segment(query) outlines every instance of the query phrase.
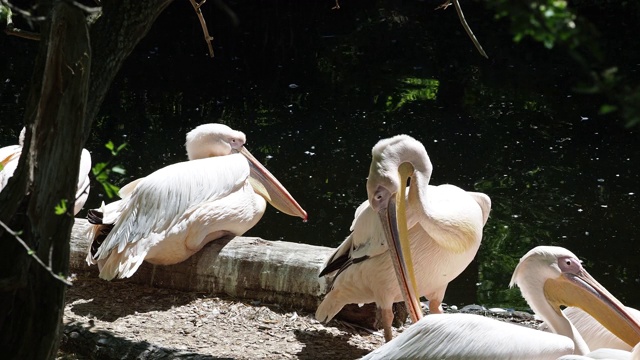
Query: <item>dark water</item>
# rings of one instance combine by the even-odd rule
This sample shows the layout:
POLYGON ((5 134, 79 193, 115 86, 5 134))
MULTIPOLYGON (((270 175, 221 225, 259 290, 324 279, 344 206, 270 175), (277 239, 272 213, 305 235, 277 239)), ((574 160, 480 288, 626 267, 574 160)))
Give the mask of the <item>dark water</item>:
MULTIPOLYGON (((476 24, 491 61, 479 57, 460 28, 453 11, 429 18, 431 35, 418 32, 409 25, 391 33, 377 21, 362 21, 364 14, 377 14, 373 7, 359 12, 347 9, 337 14, 320 3, 310 10, 292 5, 244 4, 237 13, 242 22, 237 28, 221 11, 211 13, 210 29, 216 29, 216 59, 207 59, 198 24, 187 4, 172 4, 125 65, 105 101, 86 146, 92 153, 94 163, 111 159, 103 144, 128 142, 128 148, 115 161, 127 169, 127 176, 112 178, 119 186, 171 163, 185 160, 184 139, 186 132, 204 122, 223 122, 248 134, 248 148, 275 174, 310 215, 306 223, 268 209, 261 222, 246 235, 336 247, 348 234, 355 208, 366 198, 365 182, 370 161, 370 149, 379 139, 406 132, 424 143, 434 165, 432 184, 451 183, 469 190, 482 191, 490 196, 494 204, 477 260, 449 286, 445 302, 456 304, 480 303, 493 306, 523 307, 518 290, 506 290, 516 261, 532 247, 543 244, 565 246, 583 259, 589 272, 627 305, 640 307, 640 268, 638 260, 640 153, 637 130, 624 128, 616 115, 600 116, 596 99, 573 92, 571 79, 578 76, 569 65, 557 65, 563 58, 534 44, 513 45, 509 36, 494 23, 476 24), (430 42, 447 33, 448 43, 430 42)), ((13 48, 16 55, 3 61, 1 108, 0 144, 13 144, 21 127, 22 107, 30 69, 28 61, 36 49, 22 44, 13 48)), ((96 207, 105 198, 98 184, 94 184, 87 207, 96 207)), ((20 41, 2 37, 2 46, 11 48, 20 41)))

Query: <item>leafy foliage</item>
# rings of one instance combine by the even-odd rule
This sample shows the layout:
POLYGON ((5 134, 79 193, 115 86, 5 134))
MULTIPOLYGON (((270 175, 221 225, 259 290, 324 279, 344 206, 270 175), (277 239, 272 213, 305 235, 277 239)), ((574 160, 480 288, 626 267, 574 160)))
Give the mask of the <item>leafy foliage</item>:
POLYGON ((92 168, 92 172, 95 178, 102 186, 108 198, 113 198, 118 196, 119 187, 113 184, 110 180, 111 173, 123 175, 126 173, 125 169, 120 165, 111 166, 111 164, 117 155, 127 147, 127 143, 123 143, 117 147, 111 140, 104 145, 111 153, 113 157, 107 162, 96 163, 92 168))
POLYGON ((547 0, 527 2, 513 2, 505 0, 498 0, 490 3, 496 10, 495 16, 497 19, 506 18, 510 19, 514 41, 519 42, 526 37, 530 37, 539 42, 543 43, 546 48, 552 48, 559 42, 568 44, 572 47, 578 46, 581 42, 579 36, 581 35, 580 28, 576 25, 577 17, 573 10, 568 7, 567 1, 557 0, 547 0))
POLYGON ((5 24, 10 17, 11 15, 11 10, 7 7, 4 4, 0 3, 0 22, 5 24))
POLYGON ((626 126, 630 127, 640 124, 640 85, 628 85, 635 81, 633 72, 620 69, 620 65, 626 62, 636 62, 631 58, 625 59, 615 55, 621 46, 627 46, 624 39, 635 36, 634 30, 625 28, 621 19, 620 30, 613 33, 602 14, 606 13, 615 18, 616 14, 639 13, 640 7, 637 2, 624 1, 620 2, 570 2, 563 0, 538 0, 530 2, 516 2, 505 0, 495 0, 487 3, 488 7, 494 9, 496 19, 505 19, 509 21, 514 41, 519 42, 528 37, 548 48, 561 47, 575 60, 576 73, 583 73, 582 85, 577 85, 577 90, 583 93, 602 96, 606 99, 600 107, 600 115, 616 113, 623 118, 626 126))

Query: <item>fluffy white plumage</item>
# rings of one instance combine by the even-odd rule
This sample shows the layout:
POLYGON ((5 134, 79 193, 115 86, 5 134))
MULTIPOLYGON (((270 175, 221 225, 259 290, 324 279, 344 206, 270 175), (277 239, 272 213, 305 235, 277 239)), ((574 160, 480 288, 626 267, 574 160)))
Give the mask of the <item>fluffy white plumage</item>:
POLYGON ((472 314, 434 314, 426 316, 411 326, 395 339, 370 353, 362 359, 484 359, 489 360, 508 359, 553 360, 565 354, 570 354, 573 350, 573 343, 569 338, 516 325, 472 314))
MULTIPOLYGON (((154 264, 167 265, 183 261, 194 254, 210 241, 231 235, 241 235, 255 225, 260 219, 266 208, 266 199, 254 191, 250 179, 254 170, 268 172, 244 149, 245 135, 222 124, 204 124, 188 133, 186 145, 190 161, 169 165, 120 189, 123 199, 102 207, 102 220, 94 219, 95 224, 89 235, 94 241, 87 257, 89 263, 99 263, 100 277, 109 280, 115 277, 123 278, 132 276, 144 260, 154 264)), ((269 197, 273 204, 274 197, 282 195, 285 202, 291 203, 294 210, 290 212, 279 208, 286 213, 306 218, 306 214, 278 182, 275 186, 281 192, 269 197)))
POLYGON ((441 305, 448 283, 460 274, 473 259, 480 245, 483 227, 488 218, 491 205, 489 197, 481 193, 468 192, 452 185, 433 186, 428 184, 433 168, 423 144, 408 136, 400 135, 389 139, 382 140, 372 149, 372 161, 368 184, 369 200, 362 203, 356 211, 350 234, 346 239, 326 261, 321 276, 337 271, 331 289, 316 311, 316 318, 321 321, 330 321, 346 304, 375 302, 382 312, 382 324, 387 339, 391 337, 392 303, 403 300, 391 259, 383 226, 378 213, 370 204, 372 193, 371 187, 386 186, 391 194, 405 190, 405 185, 401 186, 396 178, 400 164, 410 162, 414 168, 410 185, 406 190, 408 233, 418 286, 418 293, 429 299, 431 313, 442 312, 441 305))
MULTIPOLYGON (((517 284, 526 300, 541 318, 553 326, 555 333, 545 332, 477 315, 465 314, 444 314, 428 315, 412 326, 396 338, 367 355, 362 359, 554 359, 567 355, 572 355, 561 359, 587 359, 599 356, 624 356, 631 359, 631 353, 600 349, 590 353, 580 335, 559 310, 558 303, 564 301, 563 297, 573 297, 575 293, 554 290, 562 286, 566 286, 593 290, 600 287, 581 266, 579 260, 569 251, 563 248, 543 246, 534 248, 523 257, 513 273, 512 284, 517 284)), ((593 293, 593 297, 604 304, 611 304, 608 292, 598 290, 598 294, 593 293)), ((576 298, 590 304, 589 309, 603 309, 590 302, 581 292, 576 298)), ((628 326, 635 331, 634 339, 640 339, 638 333, 640 326, 636 323, 628 326)), ((631 317, 627 314, 615 317, 615 321, 627 322, 631 317)))

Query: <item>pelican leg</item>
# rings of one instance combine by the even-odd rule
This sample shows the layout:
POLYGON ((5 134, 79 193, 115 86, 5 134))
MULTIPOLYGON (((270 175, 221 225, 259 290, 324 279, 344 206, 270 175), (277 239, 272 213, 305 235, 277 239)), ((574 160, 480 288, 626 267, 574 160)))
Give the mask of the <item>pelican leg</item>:
POLYGON ((431 300, 433 301, 429 301, 429 310, 430 314, 441 314, 443 313, 442 302, 440 301, 431 300))
POLYGON ((392 328, 392 324, 394 316, 392 308, 377 308, 380 314, 380 318, 383 328, 385 341, 388 342, 393 338, 392 328))
POLYGON ((149 286, 152 287, 154 287, 153 283, 154 281, 156 269, 157 264, 153 264, 152 269, 150 280, 149 286))
POLYGON ((429 301, 429 314, 440 314, 444 313, 442 306, 442 304, 446 290, 446 285, 445 287, 438 289, 430 294, 426 294, 426 297, 429 301))

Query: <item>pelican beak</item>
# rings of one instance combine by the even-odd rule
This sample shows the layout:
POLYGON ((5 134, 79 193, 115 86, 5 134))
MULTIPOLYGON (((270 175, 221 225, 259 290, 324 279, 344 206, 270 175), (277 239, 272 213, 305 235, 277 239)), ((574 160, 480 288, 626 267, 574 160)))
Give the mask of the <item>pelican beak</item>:
POLYGON ((21 155, 21 151, 16 151, 0 161, 0 171, 10 162, 21 155))
POLYGON ((544 285, 544 294, 551 305, 560 313, 560 305, 578 307, 588 313, 615 335, 632 347, 640 342, 640 323, 631 315, 627 311, 625 306, 612 295, 587 272, 583 269, 577 273, 563 273, 557 278, 547 280, 544 285))
POLYGON ((286 214, 301 217, 305 222, 307 219, 307 214, 286 189, 244 146, 238 151, 249 160, 250 168, 250 182, 255 192, 262 196, 272 205, 277 209, 286 214))
POLYGON ((393 264, 402 294, 413 323, 416 322, 422 318, 422 312, 419 300, 415 276, 408 235, 405 199, 405 185, 409 176, 414 170, 403 166, 410 164, 406 163, 400 166, 399 173, 401 188, 394 196, 390 197, 387 208, 381 208, 378 213, 384 229, 393 264))

